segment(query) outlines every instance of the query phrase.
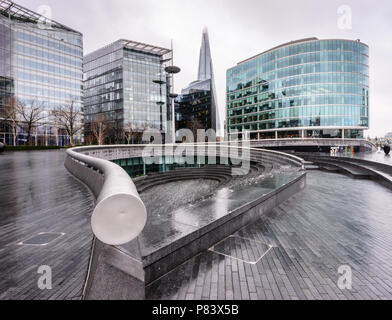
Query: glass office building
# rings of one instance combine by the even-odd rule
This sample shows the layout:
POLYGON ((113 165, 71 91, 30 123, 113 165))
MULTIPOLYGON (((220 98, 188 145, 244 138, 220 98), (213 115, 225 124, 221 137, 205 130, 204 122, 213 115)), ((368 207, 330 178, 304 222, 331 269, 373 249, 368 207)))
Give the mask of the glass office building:
MULTIPOLYGON (((59 107, 65 107, 73 103, 74 107, 81 110, 82 106, 82 75, 83 41, 82 34, 56 22, 45 18, 34 12, 18 5, 8 0, 0 0, 0 130, 0 139, 8 144, 13 144, 12 132, 7 124, 7 109, 12 98, 28 107, 33 105, 42 109, 41 117, 46 117, 34 129, 32 143, 38 145, 65 145, 69 143, 69 138, 63 128, 57 126, 55 122, 51 117, 51 111, 59 107)), ((19 128, 16 142, 20 144, 26 143, 26 133, 19 128)))
POLYGON ((131 142, 136 143, 141 142, 141 133, 149 129, 158 130, 164 135, 166 132, 168 115, 170 108, 168 108, 170 79, 165 70, 165 63, 171 62, 171 50, 150 45, 127 40, 119 40, 84 57, 84 95, 85 135, 93 139, 92 127, 94 123, 104 123, 110 127, 110 133, 106 139, 108 143, 121 143, 125 140, 122 134, 125 130, 140 134, 133 137, 131 142))
POLYGON ((216 130, 216 126, 213 122, 212 111, 211 109, 212 105, 211 85, 209 80, 205 89, 199 88, 188 93, 180 95, 176 100, 175 104, 176 124, 176 130, 184 129, 188 129, 192 130, 196 138, 197 129, 207 130, 212 129, 216 130))
POLYGON ((316 38, 310 38, 284 44, 242 62, 227 71, 227 132, 229 137, 240 136, 247 132, 251 140, 289 138, 363 138, 363 132, 369 128, 369 47, 359 41, 341 40, 320 40, 316 38))
POLYGON ((176 130, 183 129, 190 129, 194 134, 194 139, 196 140, 197 129, 206 130, 213 129, 216 133, 220 128, 220 120, 217 102, 217 96, 215 86, 215 80, 208 32, 207 28, 204 28, 202 36, 202 41, 200 53, 198 72, 198 79, 190 84, 187 88, 183 89, 181 95, 177 97, 175 102, 176 124, 176 130))

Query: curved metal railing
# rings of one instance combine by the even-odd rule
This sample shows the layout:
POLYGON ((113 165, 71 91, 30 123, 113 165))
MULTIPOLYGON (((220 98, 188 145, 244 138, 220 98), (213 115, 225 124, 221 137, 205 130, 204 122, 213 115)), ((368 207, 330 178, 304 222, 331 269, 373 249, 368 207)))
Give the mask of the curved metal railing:
MULTIPOLYGON (((251 160, 256 159, 261 162, 265 158, 276 157, 296 167, 304 168, 304 160, 294 155, 278 151, 254 148, 249 147, 218 143, 210 143, 208 144, 189 144, 167 145, 119 145, 97 146, 90 146, 71 149, 82 153, 88 156, 94 157, 106 160, 117 160, 143 156, 143 150, 148 147, 157 148, 162 150, 161 155, 165 155, 168 150, 174 150, 173 153, 175 153, 175 148, 184 148, 185 153, 187 148, 197 151, 193 154, 197 155, 200 151, 199 147, 205 146, 204 152, 209 153, 211 147, 218 147, 218 149, 212 149, 213 150, 217 150, 216 156, 220 156, 226 152, 220 152, 221 148, 238 151, 234 154, 240 154, 240 151, 245 151, 250 152, 251 160)), ((233 156, 232 152, 228 151, 226 154, 233 156)))
POLYGON ((111 162, 85 155, 79 152, 81 148, 76 148, 67 150, 67 157, 65 165, 68 170, 88 186, 93 192, 96 198, 96 206, 92 215, 91 224, 95 236, 104 243, 111 245, 121 245, 129 242, 136 238, 143 230, 147 221, 147 211, 142 201, 132 180, 126 172, 122 168, 111 162))
POLYGON ((216 143, 212 144, 152 145, 123 145, 101 146, 80 147, 67 150, 67 158, 64 164, 68 170, 90 188, 96 197, 96 206, 93 213, 91 223, 94 234, 102 242, 111 245, 122 245, 135 239, 143 230, 147 221, 147 214, 146 209, 131 178, 121 167, 110 161, 135 157, 142 157, 146 147, 155 148, 162 148, 162 155, 167 155, 165 150, 170 150, 170 154, 176 152, 176 148, 194 148, 195 154, 208 155, 212 147, 219 147, 215 155, 220 156, 224 155, 233 156, 230 151, 235 150, 234 157, 240 151, 244 153, 248 152, 250 161, 263 162, 269 162, 291 166, 304 170, 304 160, 296 156, 276 151, 257 149, 241 146, 235 146, 216 143), (205 146, 204 151, 201 147, 205 146))

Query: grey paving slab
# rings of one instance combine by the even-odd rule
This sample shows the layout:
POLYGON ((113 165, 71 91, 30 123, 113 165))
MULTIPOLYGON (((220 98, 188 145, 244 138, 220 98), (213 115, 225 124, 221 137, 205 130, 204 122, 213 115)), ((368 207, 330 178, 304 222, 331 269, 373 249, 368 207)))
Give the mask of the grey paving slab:
MULTIPOLYGON (((247 226, 235 234, 233 240, 224 241, 220 249, 228 255, 206 251, 195 257, 147 287, 147 298, 152 299, 313 299, 392 299, 392 210, 391 191, 371 181, 357 181, 341 175, 313 171, 308 174, 308 185, 304 192, 298 194, 252 225, 247 226), (339 265, 351 265, 353 273, 353 290, 340 290, 337 285, 339 265), (264 243, 274 247, 254 266, 243 261, 254 259, 264 251, 256 243, 264 243)), ((61 151, 49 152, 7 153, 0 155, 0 209, 0 299, 80 299, 86 272, 92 237, 90 226, 90 215, 94 204, 92 196, 84 186, 70 176, 63 167, 65 154, 61 151), (37 286, 37 270, 40 265, 48 265, 53 267, 53 291, 40 291, 37 286), (21 242, 41 232, 66 234, 45 246, 17 246, 21 242)), ((181 232, 191 232, 194 227, 187 216, 191 209, 173 221, 179 226, 167 226, 158 218, 154 221, 162 230, 148 241, 159 243, 167 230, 177 230, 181 232)), ((215 206, 220 208, 219 201, 231 202, 232 194, 223 193, 217 196, 215 206)), ((253 192, 263 192, 260 187, 251 186, 242 198, 252 199, 253 192)), ((263 188, 273 187, 285 181, 271 177, 270 185, 263 183, 263 188)), ((177 237, 175 232, 168 236, 177 237)), ((198 211, 193 208, 195 217, 198 211)))
MULTIPOLYGON (((209 273, 205 266, 199 269, 195 265, 211 254, 219 255, 219 260, 213 258, 211 269, 218 268, 218 299, 263 299, 310 300, 333 299, 339 300, 376 299, 391 299, 392 291, 392 212, 392 192, 373 181, 357 180, 341 175, 316 171, 311 171, 308 175, 308 185, 304 192, 298 194, 255 223, 244 228, 235 234, 236 239, 244 238, 243 243, 230 240, 225 241, 221 249, 228 253, 233 252, 233 257, 249 258, 257 254, 258 250, 246 245, 251 240, 272 245, 273 249, 253 267, 242 261, 208 251, 201 254, 199 260, 193 259, 186 263, 191 264, 199 277, 201 273, 209 273), (342 264, 351 266, 353 274, 353 290, 340 290, 337 284, 339 277, 338 269, 342 264)), ((160 299, 159 295, 154 294, 155 283, 148 286, 148 298, 160 299)), ((175 271, 161 279, 161 283, 169 283, 178 275, 175 271)))
POLYGON ((94 204, 94 200, 88 189, 70 175, 64 168, 65 152, 60 151, 25 152, 5 153, 0 155, 0 273, 0 299, 75 299, 81 297, 86 274, 92 239, 92 234, 90 224, 90 217, 94 204), (40 291, 37 284, 39 276, 37 268, 43 264, 52 267, 53 283, 53 290, 40 291), (50 242, 47 246, 17 245, 22 241, 26 240, 43 232, 51 233, 26 242, 33 244, 37 242, 50 242), (50 237, 52 233, 65 233, 60 237, 50 237))

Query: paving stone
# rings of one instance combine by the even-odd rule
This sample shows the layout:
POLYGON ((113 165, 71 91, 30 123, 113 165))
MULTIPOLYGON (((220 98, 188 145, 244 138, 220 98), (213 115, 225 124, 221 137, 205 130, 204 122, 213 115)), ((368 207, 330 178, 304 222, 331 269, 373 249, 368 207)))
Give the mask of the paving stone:
MULTIPOLYGON (((392 215, 392 192, 372 181, 356 180, 338 174, 313 171, 308 174, 308 186, 303 192, 296 195, 256 222, 233 234, 233 238, 223 244, 223 251, 230 256, 224 256, 216 252, 206 251, 188 261, 147 288, 147 299, 214 299, 251 299, 271 300, 276 299, 306 299, 367 300, 392 299, 392 239, 391 235, 392 215), (353 290, 340 290, 337 285, 339 277, 338 268, 343 265, 351 266, 353 274, 353 290), (262 252, 261 247, 251 241, 274 246, 257 264, 250 264, 240 260, 250 261, 257 260, 262 252)), ((86 274, 92 238, 90 216, 93 209, 94 200, 87 188, 70 176, 63 167, 65 154, 62 150, 51 152, 7 153, 0 156, 0 175, 2 179, 0 186, 0 273, 0 299, 80 299, 86 274), (20 242, 41 232, 64 232, 64 236, 44 247, 18 246, 20 242), (37 267, 44 264, 53 267, 53 290, 43 292, 37 288, 37 267)))
MULTIPOLYGON (((254 257, 260 252, 248 244, 250 240, 272 245, 273 249, 254 266, 226 256, 220 256, 220 260, 212 259, 212 269, 217 268, 219 276, 211 278, 217 280, 218 298, 222 298, 224 287, 226 291, 225 299, 255 299, 257 294, 257 299, 318 300, 325 299, 348 300, 392 299, 392 239, 391 235, 392 213, 392 192, 372 181, 356 180, 338 174, 313 171, 308 174, 308 185, 305 191, 294 196, 257 222, 242 229, 233 236, 238 238, 226 242, 224 248, 225 252, 235 252, 235 258, 246 260, 254 257), (343 265, 352 266, 353 276, 353 290, 340 290, 337 285, 339 277, 338 268, 343 265)), ((200 272, 208 273, 204 268, 194 268, 200 272)), ((167 276, 163 281, 171 282, 171 277, 167 276)), ((208 255, 212 252, 206 252, 201 255, 208 255)), ((187 263, 195 263, 195 259, 187 263)))
POLYGON ((90 220, 94 205, 94 199, 87 188, 68 173, 64 167, 65 151, 31 152, 13 152, 5 153, 0 156, 0 271, 2 275, 0 279, 0 299, 63 300, 81 299, 93 237, 90 224, 90 220), (40 290, 37 285, 38 277, 37 268, 42 265, 49 265, 52 269, 53 283, 53 290, 40 290), (54 233, 65 233, 65 236, 43 239, 35 239, 50 243, 45 246, 17 245, 21 241, 28 239, 43 232, 54 233))

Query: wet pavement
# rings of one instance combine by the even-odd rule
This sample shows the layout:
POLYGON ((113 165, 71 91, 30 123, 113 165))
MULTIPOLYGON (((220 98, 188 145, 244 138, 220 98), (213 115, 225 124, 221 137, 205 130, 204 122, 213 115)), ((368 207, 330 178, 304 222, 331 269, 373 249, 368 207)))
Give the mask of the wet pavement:
MULTIPOLYGON (((147 223, 139 238, 142 255, 144 257, 148 256, 175 243, 184 239, 188 236, 205 228, 222 219, 228 219, 237 210, 244 206, 264 197, 301 176, 303 172, 291 170, 283 173, 272 172, 264 176, 259 180, 252 178, 252 182, 246 183, 246 176, 239 185, 214 189, 215 182, 196 180, 192 182, 178 182, 154 187, 141 196, 146 206, 148 214, 147 223)), ((129 246, 125 245, 120 247, 127 252, 129 246)))
POLYGON ((358 181, 342 175, 315 171, 308 173, 308 185, 305 191, 294 196, 258 222, 244 228, 210 250, 199 255, 148 287, 148 299, 229 299, 392 299, 392 192, 372 181, 358 181), (352 268, 352 290, 342 290, 338 288, 339 266, 347 265, 352 268))
POLYGON ((90 225, 90 216, 93 210, 94 200, 87 188, 71 176, 64 168, 65 152, 60 151, 38 152, 7 152, 0 155, 0 275, 0 299, 80 299, 86 274, 92 239, 93 238, 90 225), (41 275, 37 272, 39 267, 45 265, 52 268, 52 290, 39 290, 38 285, 38 280, 41 275), (50 242, 43 247, 37 244, 50 242), (22 241, 26 245, 19 245, 22 241))
MULTIPOLYGON (((307 186, 304 192, 297 194, 257 222, 246 227, 187 262, 148 287, 147 298, 152 299, 364 299, 392 299, 392 192, 372 181, 352 179, 342 175, 316 171, 308 173, 307 186), (337 284, 339 277, 338 268, 345 264, 352 268, 352 290, 340 290, 337 284)), ((94 202, 87 188, 68 174, 63 165, 65 155, 63 151, 6 153, 0 155, 0 299, 79 299, 85 279, 92 237, 90 218, 94 202), (49 265, 53 271, 53 289, 41 291, 36 284, 40 275, 36 272, 41 265, 49 265), (47 246, 19 245, 25 241, 33 244, 38 241, 50 242, 47 246)), ((230 202, 230 193, 221 193, 215 203, 218 215, 220 208, 219 201, 230 202)), ((194 188, 190 184, 183 188, 183 192, 191 192, 194 188)), ((198 211, 194 207, 200 205, 197 200, 191 211, 196 216, 198 211)), ((208 193, 209 187, 201 191, 208 193)))
POLYGON ((381 152, 374 152, 364 153, 364 152, 353 154, 337 154, 336 156, 332 156, 329 154, 319 154, 322 155, 334 157, 337 157, 354 158, 377 162, 385 164, 390 165, 392 166, 392 154, 388 155, 386 155, 383 151, 381 152))

